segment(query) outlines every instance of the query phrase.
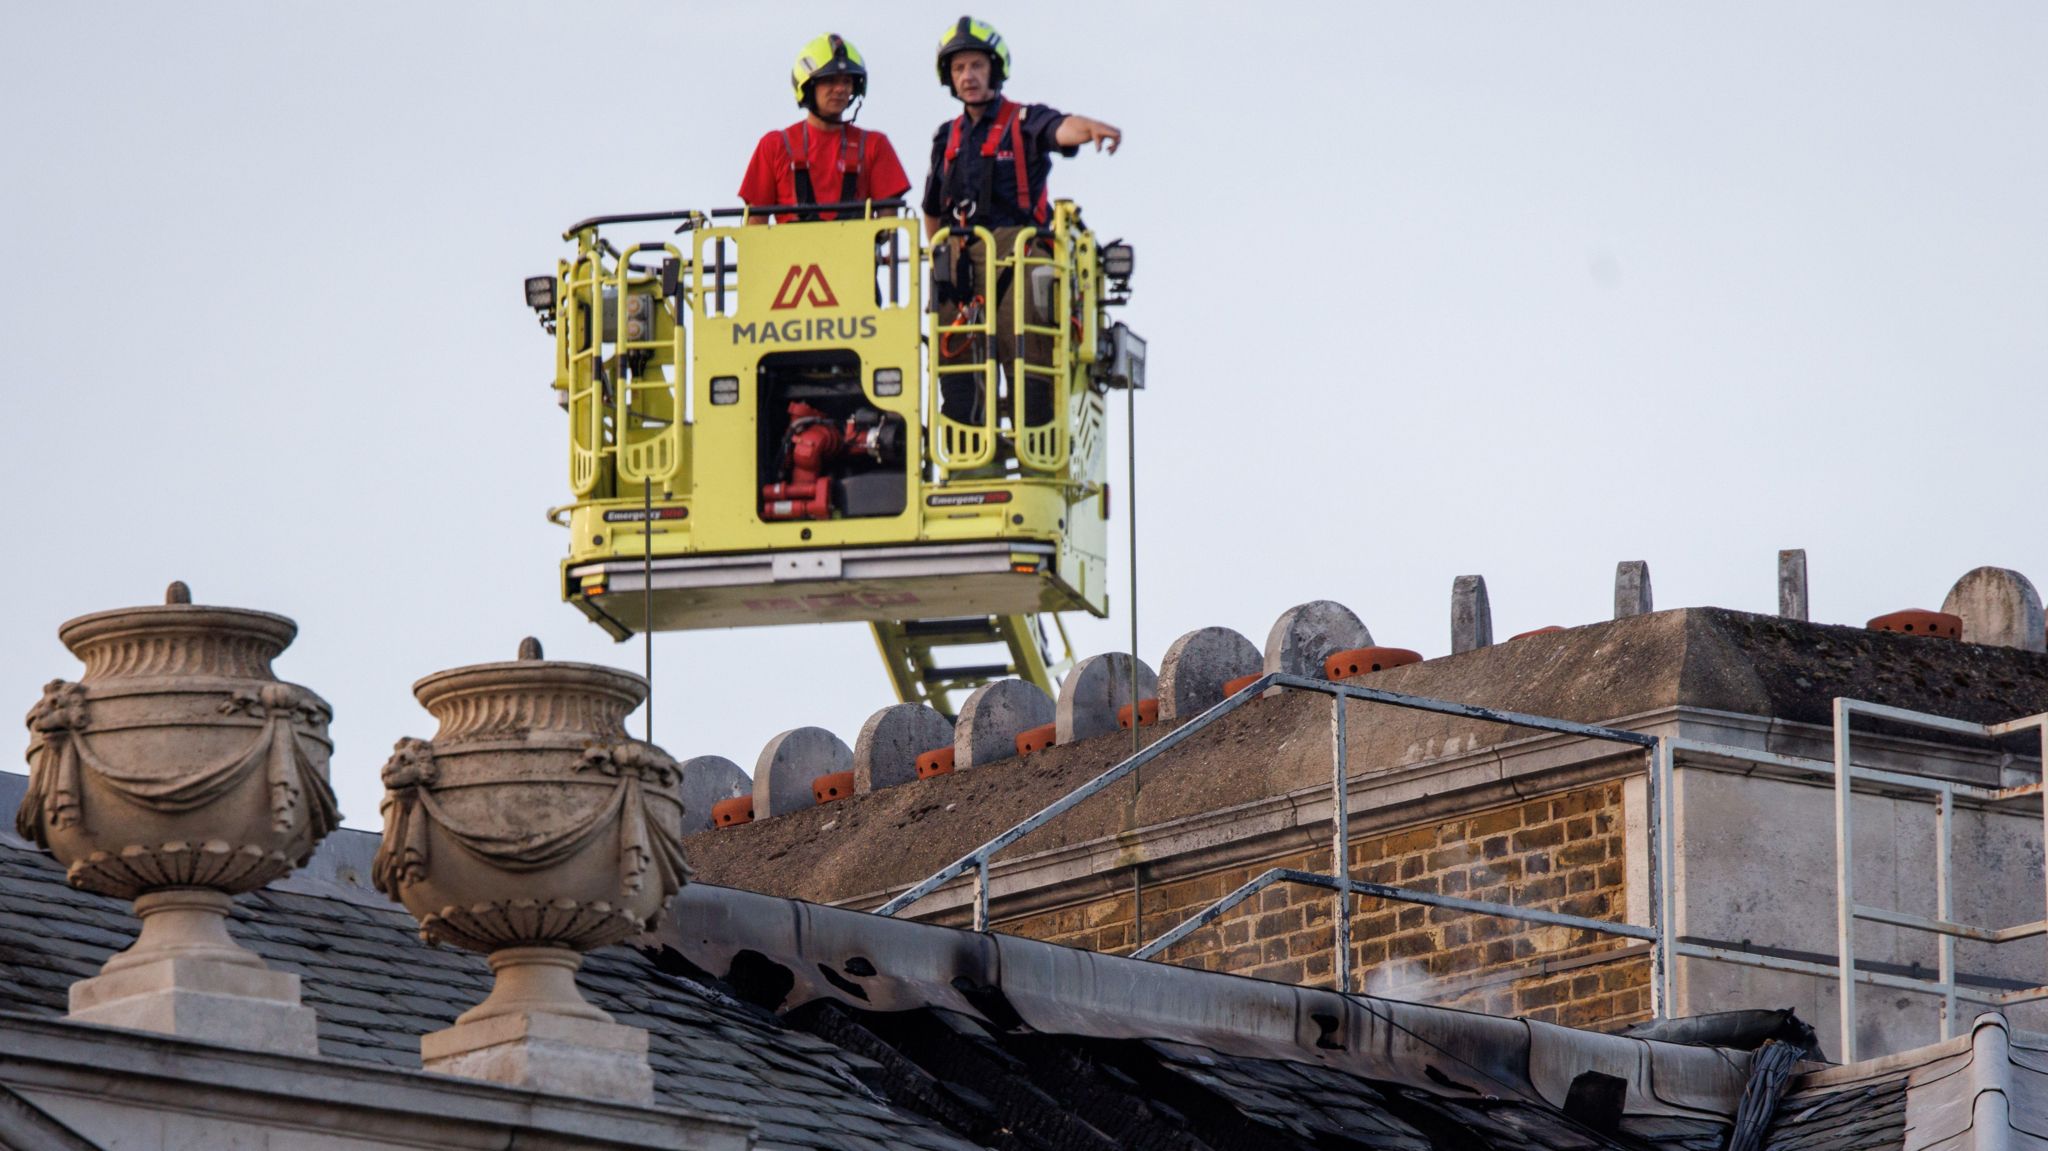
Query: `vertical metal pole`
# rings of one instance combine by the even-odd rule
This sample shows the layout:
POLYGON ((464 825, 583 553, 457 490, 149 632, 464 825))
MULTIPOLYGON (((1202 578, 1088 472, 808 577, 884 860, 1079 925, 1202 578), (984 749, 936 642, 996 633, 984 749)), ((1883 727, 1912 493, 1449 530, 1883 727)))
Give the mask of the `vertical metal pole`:
MULTIPOLYGON (((1127 494, 1129 585, 1131 631, 1129 687, 1131 713, 1132 755, 1137 755, 1142 749, 1142 728, 1140 712, 1138 598, 1138 539, 1135 509, 1136 466, 1135 461, 1135 387, 1127 387, 1127 494)), ((1142 898, 1143 894, 1143 872, 1142 862, 1133 864, 1133 896, 1134 938, 1140 944, 1144 939, 1142 898)), ((1133 770, 1132 817, 1135 832, 1138 798, 1141 791, 1142 766, 1133 770)))
POLYGON ((1670 737, 1659 737, 1653 752, 1652 783, 1649 818, 1652 830, 1652 888, 1658 937, 1653 956, 1652 1017, 1665 1018, 1676 1011, 1675 988, 1677 881, 1675 871, 1675 763, 1670 737))
POLYGON ((1143 921, 1143 909, 1142 904, 1144 883, 1143 866, 1140 862, 1132 865, 1133 889, 1133 915, 1134 919, 1133 930, 1134 946, 1142 945, 1145 940, 1143 921))
POLYGON ((644 738, 649 744, 654 742, 654 727, 653 660, 652 637, 654 626, 652 607, 652 577, 651 573, 653 518, 650 478, 643 482, 643 616, 644 677, 649 687, 644 722, 644 738))
POLYGON ((984 933, 988 931, 989 892, 989 861, 985 854, 977 860, 976 883, 976 894, 973 925, 975 931, 984 933))
POLYGON ((1857 1062, 1855 1038, 1856 1011, 1854 953, 1855 905, 1853 883, 1852 846, 1853 839, 1850 713, 1847 700, 1837 697, 1833 703, 1836 817, 1835 821, 1837 889, 1837 930, 1840 1033, 1838 1056, 1844 1064, 1857 1062))
POLYGON ((1351 879, 1348 852, 1348 774, 1347 699, 1341 695, 1333 695, 1331 727, 1333 744, 1333 791, 1332 874, 1341 881, 1335 896, 1337 904, 1334 920, 1334 978, 1337 990, 1345 994, 1351 991, 1350 956, 1351 879))
MULTIPOLYGON (((1954 793, 1952 788, 1945 785, 1936 792, 1936 850, 1935 865, 1937 889, 1936 919, 1954 921, 1951 891, 1954 793)), ((1937 935, 1938 955, 1938 972, 1942 994, 1941 1038, 1952 1038, 1956 1032, 1958 1007, 1955 965, 1955 936, 1943 933, 1937 935)))
MULTIPOLYGON (((2043 723, 2039 728, 2041 746, 2039 763, 2041 779, 2048 783, 2048 723, 2043 723)), ((2048 845, 2048 796, 2044 796, 2043 805, 2044 829, 2044 845, 2048 845)), ((2048 886, 2048 873, 2044 873, 2044 886, 2048 886)))
POLYGON ((1657 744, 1648 750, 1645 774, 1646 890, 1649 925, 1658 932, 1650 954, 1651 972, 1650 993, 1653 1019, 1664 1019, 1671 1006, 1664 994, 1665 973, 1670 962, 1663 925, 1666 921, 1661 895, 1665 882, 1660 851, 1663 838, 1661 804, 1661 751, 1664 741, 1660 738, 1657 744))
POLYGON ((1127 387, 1127 509, 1129 540, 1128 544, 1130 579, 1129 585, 1131 632, 1130 698, 1132 710, 1132 754, 1137 754, 1142 748, 1139 700, 1138 554, 1135 489, 1135 387, 1127 387))

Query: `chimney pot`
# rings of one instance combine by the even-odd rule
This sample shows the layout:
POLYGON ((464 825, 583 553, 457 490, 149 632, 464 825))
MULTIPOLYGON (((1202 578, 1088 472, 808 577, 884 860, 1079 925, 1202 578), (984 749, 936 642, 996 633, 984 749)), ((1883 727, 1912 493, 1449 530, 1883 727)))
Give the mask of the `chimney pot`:
POLYGON ((1868 629, 1906 634, 1954 639, 1961 639, 1963 623, 1961 617, 1950 613, 1930 611, 1922 609, 1907 609, 1874 617, 1867 622, 1868 629))

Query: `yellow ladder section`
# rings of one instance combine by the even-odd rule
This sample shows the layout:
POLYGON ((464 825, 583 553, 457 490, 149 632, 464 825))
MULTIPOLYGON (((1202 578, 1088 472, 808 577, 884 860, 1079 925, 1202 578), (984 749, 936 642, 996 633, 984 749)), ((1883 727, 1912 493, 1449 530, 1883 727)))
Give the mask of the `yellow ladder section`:
MULTIPOLYGON (((1033 625, 1033 617, 1018 615, 953 617, 922 620, 876 621, 870 625, 900 701, 928 704, 950 719, 957 718, 958 708, 968 693, 990 681, 1013 677, 1032 683, 1056 699, 1055 675, 1071 663, 1070 651, 1056 664, 1049 664, 1033 625), (1008 660, 997 663, 940 665, 936 654, 947 649, 1000 644, 1007 648, 1008 660)), ((1067 640, 1055 614, 1054 623, 1063 645, 1067 640)))

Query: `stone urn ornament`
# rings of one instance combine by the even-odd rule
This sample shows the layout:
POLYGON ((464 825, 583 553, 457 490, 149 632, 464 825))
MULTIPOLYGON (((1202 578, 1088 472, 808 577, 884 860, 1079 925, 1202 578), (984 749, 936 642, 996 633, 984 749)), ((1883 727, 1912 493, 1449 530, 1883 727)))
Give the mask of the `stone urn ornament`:
POLYGON ((377 889, 402 902, 421 924, 421 938, 487 954, 495 977, 492 993, 448 1029, 421 1037, 424 1069, 563 1093, 647 1103, 653 1099, 645 1031, 617 1024, 583 998, 573 979, 585 952, 653 929, 689 875, 680 844, 683 818, 678 764, 657 746, 628 737, 623 721, 648 695, 645 679, 599 665, 543 660, 538 641, 527 639, 517 660, 449 669, 420 679, 413 692, 440 724, 433 740, 401 739, 384 768, 383 838, 372 869, 377 889))
POLYGON ((70 987, 70 1019, 271 1050, 317 1055, 313 1012, 300 1004, 298 976, 271 970, 225 932, 232 897, 262 887, 301 866, 340 820, 329 782, 328 704, 306 688, 277 681, 270 664, 294 639, 297 625, 286 617, 247 609, 194 605, 184 583, 171 584, 164 604, 82 615, 60 626, 59 637, 87 668, 79 681, 54 680, 28 715, 30 781, 16 816, 17 831, 63 863, 72 886, 132 901, 143 926, 135 945, 107 960, 100 974, 70 987))

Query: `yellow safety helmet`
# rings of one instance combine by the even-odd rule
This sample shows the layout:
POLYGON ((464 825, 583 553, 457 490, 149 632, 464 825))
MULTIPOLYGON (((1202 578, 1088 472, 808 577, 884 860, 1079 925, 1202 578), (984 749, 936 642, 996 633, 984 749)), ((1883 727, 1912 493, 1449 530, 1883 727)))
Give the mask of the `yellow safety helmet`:
POLYGON ((859 98, 865 95, 867 79, 863 58, 851 42, 834 33, 826 33, 807 43, 800 52, 791 70, 791 83, 799 106, 809 108, 811 98, 810 87, 816 79, 837 75, 851 75, 854 79, 854 97, 859 98))
POLYGON ((951 91, 949 64, 951 56, 963 51, 985 52, 991 60, 991 87, 1000 90, 1010 72, 1011 55, 1007 44, 993 26, 967 16, 962 16, 942 34, 937 54, 937 72, 942 85, 951 91))

